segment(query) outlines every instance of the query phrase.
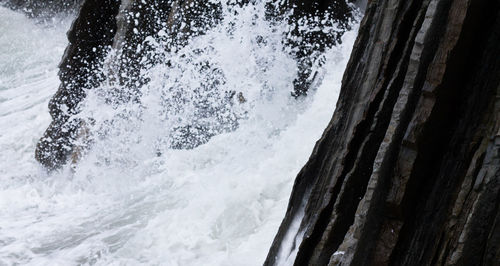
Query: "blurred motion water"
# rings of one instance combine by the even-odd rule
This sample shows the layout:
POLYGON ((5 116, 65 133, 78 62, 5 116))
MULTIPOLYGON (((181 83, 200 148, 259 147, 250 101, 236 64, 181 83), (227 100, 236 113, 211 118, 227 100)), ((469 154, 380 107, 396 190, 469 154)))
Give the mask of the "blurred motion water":
POLYGON ((92 147, 77 164, 48 175, 36 162, 33 155, 36 142, 50 122, 47 104, 59 85, 57 65, 67 44, 65 33, 71 23, 71 18, 62 18, 41 24, 0 6, 0 265, 26 264, 33 265, 63 265, 86 264, 110 265, 259 265, 263 262, 286 209, 294 178, 307 159, 333 113, 343 72, 355 38, 357 26, 343 36, 343 44, 329 50, 320 71, 323 77, 316 90, 306 98, 296 99, 290 96, 297 66, 281 42, 287 26, 268 22, 264 18, 265 9, 263 3, 244 7, 236 13, 227 13, 220 25, 193 40, 185 47, 175 53, 163 51, 160 42, 155 52, 172 60, 167 64, 159 64, 148 70, 149 83, 142 91, 139 102, 112 106, 107 103, 106 84, 90 92, 81 107, 79 118, 92 120, 92 130, 96 133, 92 147), (222 114, 238 117, 237 127, 220 131, 205 144, 190 150, 172 149, 168 142, 174 128, 198 121, 199 102, 209 102, 210 108, 222 110, 217 117, 208 116, 205 122, 223 126, 229 121, 222 114), (201 62, 209 62, 211 76, 216 69, 225 80, 208 96, 192 90, 206 81, 207 73, 196 67, 201 62), (229 89, 244 95, 245 101, 231 106, 216 99, 229 89))

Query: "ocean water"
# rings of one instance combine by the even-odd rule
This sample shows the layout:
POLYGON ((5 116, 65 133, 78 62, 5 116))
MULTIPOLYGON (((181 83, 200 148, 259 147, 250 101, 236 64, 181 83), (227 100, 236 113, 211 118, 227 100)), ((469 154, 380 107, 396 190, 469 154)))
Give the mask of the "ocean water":
POLYGON ((27 18, 22 14, 0 7, 0 265, 262 265, 284 215, 295 176, 307 160, 313 148, 332 116, 339 91, 343 72, 356 36, 356 24, 344 35, 342 45, 327 50, 316 89, 303 99, 295 99, 290 96, 297 66, 282 41, 288 26, 264 20, 264 5, 252 5, 225 15, 220 25, 201 36, 195 38, 185 47, 174 53, 165 51, 160 40, 150 38, 156 49, 154 53, 170 59, 169 64, 158 64, 143 73, 151 80, 142 90, 140 101, 109 105, 109 83, 88 92, 88 96, 81 106, 80 119, 87 121, 91 132, 92 146, 76 164, 67 166, 57 172, 47 173, 34 159, 35 145, 50 122, 47 103, 58 87, 57 66, 67 44, 65 35, 72 18, 59 18, 42 23, 27 18), (218 133, 204 144, 190 150, 172 149, 169 139, 176 136, 176 129, 193 123, 207 126, 218 133), (232 103, 220 100, 228 90, 243 95, 244 101, 232 103), (201 119, 199 113, 207 108, 211 111, 201 119), (214 76, 223 81, 213 85, 214 76), (209 90, 193 90, 202 87, 209 90))

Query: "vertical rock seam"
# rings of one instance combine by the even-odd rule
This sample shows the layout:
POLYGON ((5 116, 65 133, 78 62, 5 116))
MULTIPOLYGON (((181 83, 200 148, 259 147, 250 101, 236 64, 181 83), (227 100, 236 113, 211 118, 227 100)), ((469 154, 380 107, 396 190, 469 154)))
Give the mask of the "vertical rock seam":
POLYGON ((381 0, 369 1, 350 60, 344 74, 341 92, 332 120, 317 143, 308 162, 297 176, 286 214, 267 257, 265 265, 282 265, 286 259, 297 265, 497 265, 500 260, 499 204, 500 196, 500 48, 500 2, 481 0, 381 0))

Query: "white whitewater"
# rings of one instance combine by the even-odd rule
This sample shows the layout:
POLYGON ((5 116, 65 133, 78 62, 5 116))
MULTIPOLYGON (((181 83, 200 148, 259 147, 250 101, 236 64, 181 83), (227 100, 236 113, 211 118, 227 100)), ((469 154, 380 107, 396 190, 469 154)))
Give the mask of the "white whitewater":
POLYGON ((159 65, 148 71, 151 81, 141 97, 141 104, 125 104, 116 109, 106 105, 103 96, 106 86, 91 92, 82 106, 81 118, 91 117, 98 128, 107 130, 105 135, 95 138, 93 147, 76 166, 67 168, 49 175, 34 160, 34 146, 50 122, 47 105, 58 86, 57 67, 67 42, 65 33, 71 23, 68 19, 56 20, 52 23, 38 24, 20 14, 0 7, 0 265, 79 265, 261 265, 285 213, 294 178, 304 164, 333 114, 343 72, 355 38, 356 27, 344 35, 343 44, 328 51, 326 62, 321 71, 325 76, 316 91, 303 100, 295 100, 290 95, 296 66, 290 55, 283 51, 281 40, 285 27, 270 24, 263 19, 263 7, 253 6, 225 18, 217 28, 197 38, 181 52, 187 56, 165 55, 173 58, 174 67, 159 65), (207 60, 225 75, 224 89, 235 88, 245 96, 246 102, 230 110, 242 117, 236 130, 215 136, 209 142, 191 150, 171 150, 162 145, 176 122, 183 126, 194 111, 188 103, 180 114, 165 113, 163 102, 172 91, 164 89, 181 85, 186 89, 199 83, 203 77, 192 64, 196 60, 207 60), (189 52, 203 47, 203 54, 189 52), (267 42, 254 42, 258 35, 267 42), (178 82, 173 85, 169 83, 173 78, 178 82))

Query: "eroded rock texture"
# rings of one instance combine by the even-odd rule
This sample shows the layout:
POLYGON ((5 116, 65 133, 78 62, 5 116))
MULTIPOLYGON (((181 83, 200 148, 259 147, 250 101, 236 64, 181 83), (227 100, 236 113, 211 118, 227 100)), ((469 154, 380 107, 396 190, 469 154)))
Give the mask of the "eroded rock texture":
POLYGON ((453 265, 498 265, 500 261, 500 230, 499 226, 500 172, 500 2, 481 0, 380 0, 369 1, 350 60, 344 75, 341 93, 332 120, 314 149, 309 161, 297 176, 286 215, 264 265, 453 265))

